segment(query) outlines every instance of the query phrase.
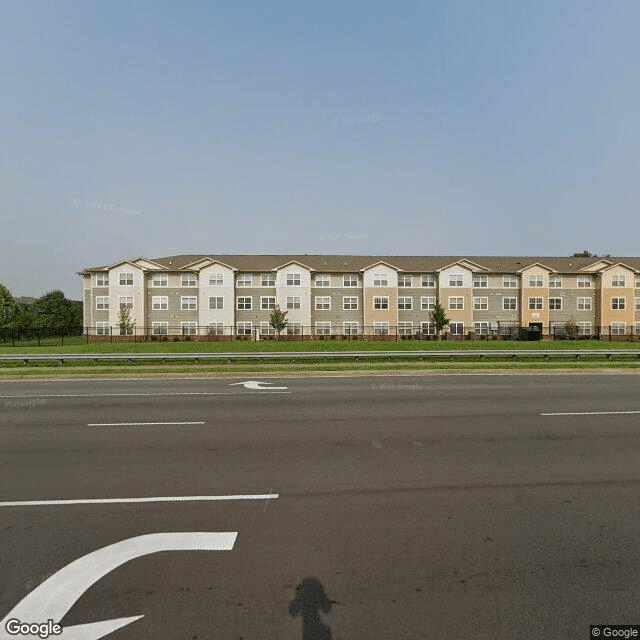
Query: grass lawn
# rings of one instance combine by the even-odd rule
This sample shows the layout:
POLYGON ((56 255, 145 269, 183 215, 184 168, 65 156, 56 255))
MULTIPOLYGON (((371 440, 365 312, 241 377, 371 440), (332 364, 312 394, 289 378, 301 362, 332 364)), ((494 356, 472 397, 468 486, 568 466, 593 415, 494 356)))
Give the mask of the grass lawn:
POLYGON ((40 346, 22 344, 14 347, 0 344, 0 354, 7 354, 112 353, 159 353, 230 352, 241 353, 245 352, 318 351, 383 351, 496 350, 549 350, 584 349, 588 350, 603 349, 640 349, 640 342, 613 342, 593 340, 523 341, 498 340, 480 341, 363 341, 359 340, 321 341, 264 341, 190 342, 126 342, 122 343, 96 342, 85 343, 81 338, 66 338, 63 346, 54 342, 40 346))
POLYGON ((584 361, 514 362, 509 359, 498 362, 451 362, 447 360, 426 362, 370 362, 356 363, 350 362, 278 364, 239 363, 215 365, 207 364, 183 364, 159 365, 139 364, 125 365, 118 363, 106 363, 102 365, 88 365, 72 363, 52 366, 43 363, 26 367, 20 365, 0 367, 0 379, 43 377, 83 377, 135 377, 155 375, 226 376, 250 375, 277 374, 332 373, 359 374, 376 373, 380 374, 461 373, 522 372, 531 371, 540 373, 549 372, 629 372, 640 371, 640 363, 636 360, 625 360, 616 362, 598 361, 584 361))

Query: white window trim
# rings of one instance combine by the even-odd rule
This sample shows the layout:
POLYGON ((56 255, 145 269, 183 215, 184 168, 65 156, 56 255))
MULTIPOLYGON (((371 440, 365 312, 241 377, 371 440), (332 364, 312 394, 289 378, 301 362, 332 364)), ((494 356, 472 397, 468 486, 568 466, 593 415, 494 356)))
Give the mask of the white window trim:
POLYGON ((109 296, 97 296, 96 299, 96 310, 109 310, 109 296), (106 305, 105 303, 106 300, 106 305))
POLYGON ((315 310, 321 310, 325 311, 331 309, 331 296, 315 296, 315 310))
POLYGON ((480 297, 473 297, 473 310, 479 311, 488 310, 488 297, 484 296, 480 297))
POLYGON ((464 310, 464 297, 462 296, 450 296, 448 299, 448 309, 453 311, 454 310, 464 310), (453 305, 452 307, 452 300, 461 301, 461 303, 460 302, 456 302, 454 307, 453 305), (461 304, 461 306, 457 306, 460 305, 461 304))
POLYGON ((399 296, 398 299, 398 310, 410 311, 413 310, 413 298, 409 296, 399 296), (407 307, 407 300, 409 305, 407 307))
POLYGON ((246 311, 249 310, 253 310, 253 298, 250 296, 237 296, 236 299, 236 310, 246 311), (243 307, 240 307, 240 300, 243 300, 243 307), (247 299, 249 305, 247 308, 247 299))
POLYGON ((209 309, 212 310, 220 310, 224 309, 224 297, 222 296, 209 296, 209 309), (219 307, 218 305, 218 301, 221 301, 221 305, 219 307), (212 301, 216 301, 213 303, 213 307, 212 305, 212 301))
POLYGON ((157 311, 168 310, 168 296, 152 296, 152 310, 157 311))
POLYGON ((198 304, 197 296, 181 296, 180 309, 184 311, 192 311, 197 310, 198 304), (185 307, 185 300, 192 301, 195 306, 191 307, 192 302, 187 302, 185 307))
POLYGON ((353 311, 358 310, 359 306, 358 297, 356 296, 343 296, 343 310, 348 311, 353 311), (347 300, 351 301, 347 304, 347 300), (345 305, 349 304, 348 307, 345 305), (353 306, 354 304, 355 302, 355 306, 353 306))
POLYGON ((260 301, 260 309, 269 311, 274 310, 277 305, 277 301, 275 296, 261 296, 260 301))
POLYGON ((153 273, 151 280, 151 287, 156 288, 164 287, 168 287, 168 274, 164 273, 153 273))
POLYGON ((372 301, 374 310, 389 310, 390 306, 389 296, 374 296, 372 301), (378 303, 375 302, 377 300, 381 301, 378 303), (380 305, 376 308, 376 304, 380 305))
POLYGON ((224 286, 224 273, 220 272, 210 272, 208 279, 209 286, 224 286))

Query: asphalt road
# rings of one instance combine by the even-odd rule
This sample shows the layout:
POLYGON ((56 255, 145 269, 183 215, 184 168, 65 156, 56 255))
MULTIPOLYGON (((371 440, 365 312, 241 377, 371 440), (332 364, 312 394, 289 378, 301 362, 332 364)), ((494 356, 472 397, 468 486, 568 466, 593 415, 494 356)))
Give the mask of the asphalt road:
MULTIPOLYGON (((29 603, 30 622, 45 622, 46 612, 63 611, 63 627, 144 615, 106 637, 115 640, 449 639, 588 638, 590 623, 640 624, 640 376, 632 374, 577 375, 477 375, 268 378, 265 385, 287 389, 257 390, 230 384, 244 379, 0 381, 0 619, 26 605, 30 591, 41 588, 29 603), (97 577, 100 561, 83 556, 138 536, 182 532, 238 532, 232 550, 167 550, 134 557, 97 577), (57 572, 74 561, 95 574, 64 609, 72 579, 57 572), (52 500, 54 504, 12 504, 52 500), (125 498, 159 499, 132 503, 125 498), (89 498, 113 501, 86 504, 89 498)), ((101 637, 86 627, 72 637, 82 640, 101 637)))

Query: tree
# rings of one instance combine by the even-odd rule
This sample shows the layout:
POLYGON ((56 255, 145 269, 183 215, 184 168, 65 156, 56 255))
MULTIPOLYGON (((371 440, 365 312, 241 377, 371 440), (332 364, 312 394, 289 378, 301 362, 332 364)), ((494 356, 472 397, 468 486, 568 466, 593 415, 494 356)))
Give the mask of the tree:
POLYGON ((65 298, 64 293, 58 289, 47 293, 33 302, 29 309, 29 313, 33 319, 33 328, 59 329, 65 329, 70 327, 82 325, 82 307, 65 298))
POLYGON ((288 311, 282 311, 279 306, 276 306, 270 316, 269 325, 276 330, 277 334, 277 339, 279 339, 281 332, 286 328, 288 324, 288 320, 286 318, 288 311))
POLYGON ((0 284, 0 329, 13 328, 20 313, 20 305, 15 300, 12 294, 4 285, 0 284))
POLYGON ((120 330, 120 335, 129 335, 133 334, 134 326, 135 328, 136 321, 131 319, 130 309, 124 303, 120 305, 118 316, 118 323, 120 330))
POLYGON ((450 323, 450 319, 446 315, 444 308, 438 301, 434 310, 430 314, 430 321, 435 325, 436 333, 440 338, 442 329, 450 323))
POLYGON ((581 252, 577 252, 571 255, 570 257, 576 257, 597 258, 610 258, 612 254, 607 254, 599 255, 586 250, 581 252))

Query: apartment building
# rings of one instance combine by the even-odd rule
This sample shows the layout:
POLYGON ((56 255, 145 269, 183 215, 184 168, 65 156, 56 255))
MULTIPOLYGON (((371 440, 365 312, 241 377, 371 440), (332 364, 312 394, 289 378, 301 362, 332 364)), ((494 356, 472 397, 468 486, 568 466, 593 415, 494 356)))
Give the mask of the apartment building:
POLYGON ((454 335, 487 334, 518 326, 537 327, 546 335, 572 323, 582 335, 604 334, 614 336, 640 334, 640 258, 478 257, 313 255, 180 255, 151 259, 138 257, 80 271, 83 282, 84 323, 88 333, 98 336, 120 333, 118 317, 121 306, 126 306, 136 327, 127 331, 154 335, 233 336, 266 337, 274 333, 268 322, 276 305, 288 312, 288 334, 314 336, 339 335, 410 335, 435 333, 429 315, 439 300, 451 321, 448 331, 454 335))

